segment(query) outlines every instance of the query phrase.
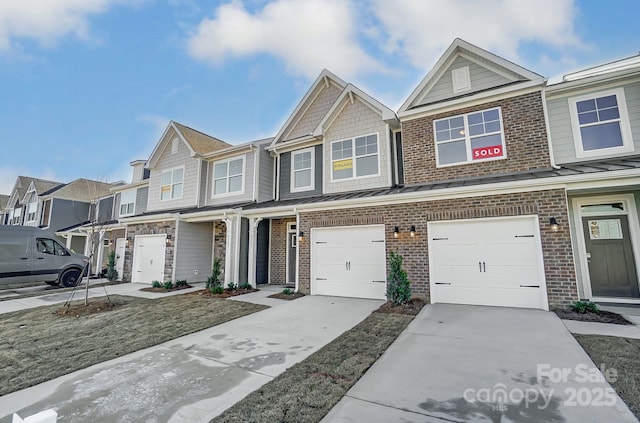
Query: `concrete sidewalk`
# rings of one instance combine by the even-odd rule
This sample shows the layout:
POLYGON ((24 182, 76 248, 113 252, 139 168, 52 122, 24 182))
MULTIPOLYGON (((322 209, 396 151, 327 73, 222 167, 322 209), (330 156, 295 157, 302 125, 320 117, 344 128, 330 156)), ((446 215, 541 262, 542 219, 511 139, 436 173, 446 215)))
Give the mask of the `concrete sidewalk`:
POLYGON ((309 296, 292 301, 273 300, 265 297, 272 292, 265 291, 244 295, 239 300, 262 302, 276 301, 274 307, 187 336, 82 370, 0 398, 0 422, 9 422, 11 413, 17 412, 22 416, 28 416, 45 409, 54 408, 58 413, 60 422, 181 422, 207 422, 294 364, 299 362, 357 324, 383 303, 383 301, 329 297, 309 296))
POLYGON ((535 310, 441 304, 426 306, 416 318, 380 358, 329 413, 322 422, 358 422, 379 423, 393 421, 434 422, 492 422, 638 422, 633 414, 606 381, 581 381, 583 372, 600 377, 599 370, 554 313, 535 310))

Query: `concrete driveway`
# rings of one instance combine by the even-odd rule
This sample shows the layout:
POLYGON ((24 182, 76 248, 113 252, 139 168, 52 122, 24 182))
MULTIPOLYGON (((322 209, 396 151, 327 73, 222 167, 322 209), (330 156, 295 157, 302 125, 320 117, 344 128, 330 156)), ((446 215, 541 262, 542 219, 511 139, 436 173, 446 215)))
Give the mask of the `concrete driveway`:
POLYGON ((602 375, 555 314, 543 311, 489 307, 436 304, 427 306, 374 365, 325 418, 322 422, 470 422, 638 422, 607 382, 598 380, 602 375))
POLYGON ((302 360, 362 320, 383 303, 383 301, 328 297, 308 296, 290 302, 261 298, 273 292, 261 291, 254 294, 247 294, 240 299, 277 304, 271 308, 230 322, 76 372, 36 386, 1 397, 0 404, 0 422, 9 422, 11 413, 16 412, 23 417, 51 408, 57 409, 60 422, 207 422, 238 401, 294 364, 302 360))

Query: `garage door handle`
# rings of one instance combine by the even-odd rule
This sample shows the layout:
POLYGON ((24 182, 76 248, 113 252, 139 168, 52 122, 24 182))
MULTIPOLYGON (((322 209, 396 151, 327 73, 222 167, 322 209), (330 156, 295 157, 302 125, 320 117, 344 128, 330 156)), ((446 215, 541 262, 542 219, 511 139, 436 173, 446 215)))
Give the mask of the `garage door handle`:
POLYGON ((482 262, 483 272, 486 273, 486 262, 482 262))
POLYGON ((431 239, 435 241, 442 240, 448 240, 448 238, 444 237, 446 238, 433 238, 431 239))
POLYGON ((479 272, 482 272, 482 262, 477 263, 479 264, 479 272))
POLYGON ((436 282, 435 284, 438 285, 451 285, 451 283, 436 282))
POLYGON ((379 243, 383 243, 386 241, 382 240, 373 240, 370 242, 379 243))
POLYGON ((540 288, 540 286, 538 285, 520 285, 520 287, 533 288, 540 288))
POLYGON ((328 242, 319 242, 317 241, 314 243, 319 244, 325 244, 328 242))
POLYGON ((316 280, 327 280, 327 278, 316 278, 316 280))
POLYGON ((515 238, 533 238, 536 236, 532 234, 530 235, 515 235, 515 238))
POLYGON ((386 283, 386 281, 384 280, 374 280, 371 282, 378 283, 386 283))

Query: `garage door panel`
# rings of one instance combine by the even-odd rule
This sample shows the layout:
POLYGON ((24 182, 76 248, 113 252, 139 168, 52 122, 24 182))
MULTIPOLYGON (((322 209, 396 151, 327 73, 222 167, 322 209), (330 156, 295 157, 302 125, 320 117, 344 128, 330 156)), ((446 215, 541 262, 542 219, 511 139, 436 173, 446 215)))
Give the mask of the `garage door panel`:
POLYGON ((134 247, 132 273, 132 282, 151 284, 154 280, 163 281, 164 277, 166 239, 166 235, 156 235, 152 236, 136 236, 134 242, 134 247))
POLYGON ((353 281, 323 281, 317 285, 316 295, 340 296, 347 297, 365 298, 376 299, 380 299, 386 297, 386 285, 382 283, 373 284, 353 281))
POLYGON ((542 288, 494 288, 489 290, 484 287, 461 287, 442 285, 437 285, 433 288, 434 294, 438 297, 438 302, 463 304, 532 308, 540 308, 543 293, 542 288))

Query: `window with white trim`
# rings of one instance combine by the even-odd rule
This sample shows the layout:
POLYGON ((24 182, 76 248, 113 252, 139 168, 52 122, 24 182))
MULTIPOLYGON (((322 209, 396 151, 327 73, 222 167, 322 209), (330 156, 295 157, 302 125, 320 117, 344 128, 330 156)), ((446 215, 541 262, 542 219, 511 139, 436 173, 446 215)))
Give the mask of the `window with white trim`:
POLYGON ((242 194, 244 191, 244 165, 245 159, 244 156, 217 162, 214 163, 213 180, 213 197, 242 194))
POLYGON ((135 207, 136 191, 134 188, 133 190, 129 190, 121 192, 120 201, 120 206, 119 215, 120 217, 133 215, 135 211, 135 207))
POLYGON ((499 159, 506 157, 506 152, 502 125, 501 108, 494 108, 446 118, 433 121, 434 125, 437 167, 444 166, 462 164, 480 161, 499 159))
POLYGON ((291 152, 291 181, 290 192, 298 192, 312 190, 314 189, 314 159, 315 147, 291 152))
POLYGON ((344 180, 348 179, 375 176, 379 175, 379 161, 378 134, 371 134, 367 135, 338 141, 331 142, 332 180, 344 180))
POLYGON ((21 207, 17 207, 19 208, 14 208, 11 212, 10 218, 12 226, 13 225, 18 225, 21 223, 22 209, 21 207))
POLYGON ((161 200, 165 200, 178 199, 182 197, 183 189, 184 168, 176 168, 178 169, 169 170, 162 172, 161 181, 161 200))
POLYGON ((35 222, 37 217, 38 201, 38 197, 36 193, 32 192, 27 203, 26 220, 27 223, 31 223, 35 222))
POLYGON ((576 153, 578 157, 592 156, 610 153, 627 152, 634 150, 623 88, 615 89, 576 97, 569 99, 569 104, 574 132, 574 139, 576 147, 576 153))

